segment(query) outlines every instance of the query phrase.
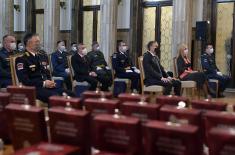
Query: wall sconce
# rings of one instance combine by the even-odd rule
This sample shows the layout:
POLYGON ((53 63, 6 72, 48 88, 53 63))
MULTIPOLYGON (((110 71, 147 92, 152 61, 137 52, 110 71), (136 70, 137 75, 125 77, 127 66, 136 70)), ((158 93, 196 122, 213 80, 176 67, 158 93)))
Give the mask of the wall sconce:
POLYGON ((66 9, 66 2, 64 1, 60 1, 60 6, 62 9, 66 9))
POLYGON ((20 12, 20 5, 18 4, 14 4, 14 9, 18 12, 20 12))

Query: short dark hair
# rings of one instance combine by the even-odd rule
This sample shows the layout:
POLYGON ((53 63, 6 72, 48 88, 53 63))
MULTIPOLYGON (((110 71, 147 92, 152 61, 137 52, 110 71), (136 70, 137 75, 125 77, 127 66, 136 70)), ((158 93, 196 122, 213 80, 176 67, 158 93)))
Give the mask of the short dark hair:
POLYGON ((66 41, 60 40, 58 42, 57 40, 57 45, 62 42, 66 43, 64 42, 66 41))
POLYGON ((157 42, 155 41, 150 41, 149 43, 148 41, 147 48, 149 51, 150 49, 150 47, 155 43, 157 42))
POLYGON ((28 33, 24 36, 23 40, 25 47, 27 45, 28 41, 34 37, 34 36, 38 36, 38 34, 36 33, 28 33))
POLYGON ((73 46, 75 44, 76 45, 78 43, 75 42, 73 42, 69 45, 73 46))
POLYGON ((211 45, 213 46, 213 44, 209 42, 205 44, 205 48, 206 50, 208 46, 211 45))
POLYGON ((118 40, 117 43, 117 47, 118 47, 122 44, 120 43, 124 43, 124 41, 123 40, 118 40))
POLYGON ((99 44, 97 41, 93 41, 92 46, 99 44))
POLYGON ((13 35, 7 34, 8 35, 4 35, 2 39, 4 39, 1 41, 5 42, 4 41, 7 37, 11 36, 15 37, 13 35))

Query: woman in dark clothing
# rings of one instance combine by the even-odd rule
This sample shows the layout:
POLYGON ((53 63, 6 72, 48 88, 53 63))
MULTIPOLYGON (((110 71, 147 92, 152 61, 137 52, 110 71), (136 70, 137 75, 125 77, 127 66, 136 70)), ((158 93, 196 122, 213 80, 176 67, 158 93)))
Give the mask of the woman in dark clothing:
POLYGON ((192 70, 191 63, 191 62, 188 56, 188 49, 186 45, 185 44, 181 44, 178 51, 177 62, 178 75, 180 80, 185 81, 195 81, 197 84, 198 89, 203 88, 203 90, 206 96, 206 98, 211 98, 211 97, 208 92, 208 84, 207 79, 204 73, 192 70))

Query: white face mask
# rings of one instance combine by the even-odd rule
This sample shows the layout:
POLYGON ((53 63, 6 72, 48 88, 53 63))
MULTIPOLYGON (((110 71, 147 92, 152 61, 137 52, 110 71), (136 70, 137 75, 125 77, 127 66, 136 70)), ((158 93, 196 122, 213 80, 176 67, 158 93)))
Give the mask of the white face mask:
POLYGON ((122 52, 126 52, 127 50, 127 46, 123 46, 122 48, 122 52))
POLYGON ((10 43, 10 48, 11 50, 15 50, 16 48, 16 43, 10 43))
POLYGON ((70 48, 73 50, 71 51, 77 51, 77 48, 75 47, 70 48))
POLYGON ((85 55, 87 55, 87 49, 86 48, 82 50, 82 54, 85 55))
POLYGON ((100 50, 100 46, 99 45, 96 49, 96 51, 99 51, 100 50))
POLYGON ((213 54, 214 53, 214 49, 212 47, 209 51, 210 54, 213 54))
POLYGON ((19 50, 23 50, 24 48, 24 46, 19 46, 18 48, 19 50))
POLYGON ((188 49, 186 49, 185 48, 184 53, 185 56, 188 55, 188 49))
POLYGON ((1 43, 0 44, 0 49, 3 47, 1 43))
POLYGON ((63 52, 66 50, 65 46, 60 46, 59 50, 63 52))

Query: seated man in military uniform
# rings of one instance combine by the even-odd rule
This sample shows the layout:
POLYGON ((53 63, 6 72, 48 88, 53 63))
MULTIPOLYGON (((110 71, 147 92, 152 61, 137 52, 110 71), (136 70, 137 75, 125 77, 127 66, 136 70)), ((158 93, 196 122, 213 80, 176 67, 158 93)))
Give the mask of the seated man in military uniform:
POLYGON ((133 64, 128 52, 127 53, 128 49, 127 45, 122 41, 119 41, 118 44, 118 50, 117 52, 113 54, 112 59, 112 64, 113 68, 115 71, 115 76, 119 78, 126 78, 131 80, 131 89, 138 92, 140 83, 139 84, 140 76, 140 72, 133 64))
POLYGON ((53 69, 53 76, 60 77, 64 78, 64 81, 67 87, 67 89, 71 90, 72 88, 72 86, 70 76, 70 70, 68 66, 68 62, 67 57, 68 55, 66 51, 64 50, 66 49, 64 41, 58 41, 57 44, 57 50, 53 53, 52 53, 51 57, 51 61, 53 69))
POLYGON ((94 41, 92 45, 92 51, 88 52, 87 56, 90 64, 92 72, 93 70, 97 75, 97 79, 102 83, 101 90, 103 91, 107 91, 108 89, 112 84, 112 74, 111 69, 107 66, 107 62, 106 62, 103 54, 100 50, 98 42, 94 41))
POLYGON ((30 86, 35 86, 36 88, 36 98, 44 102, 48 102, 49 97, 55 95, 61 95, 65 92, 66 93, 70 96, 74 96, 74 94, 61 88, 56 88, 56 85, 54 81, 52 81, 50 76, 42 64, 39 56, 38 55, 38 51, 41 49, 40 44, 40 40, 39 35, 31 33, 27 33, 24 38, 24 42, 26 49, 26 50, 23 56, 17 58, 16 61, 16 66, 17 75, 19 80, 23 85, 30 86))
POLYGON ((81 42, 78 46, 78 52, 72 56, 71 61, 75 76, 74 79, 79 82, 83 82, 85 81, 89 83, 90 85, 90 90, 96 90, 97 85, 98 81, 97 78, 97 74, 93 71, 91 69, 89 61, 88 62, 87 51, 86 46, 82 43, 81 42))
POLYGON ((164 91, 163 94, 165 95, 169 95, 172 89, 173 86, 174 88, 174 93, 179 96, 181 92, 181 82, 169 76, 160 63, 160 61, 157 55, 156 54, 156 50, 158 47, 158 43, 155 41, 150 41, 147 46, 148 50, 144 55, 143 60, 143 64, 145 75, 144 84, 147 86, 155 85, 159 85, 164 87, 164 91))
POLYGON ((6 88, 7 86, 12 84, 11 70, 10 67, 10 55, 11 55, 15 54, 16 46, 16 40, 14 36, 10 35, 5 35, 3 38, 3 47, 0 51, 0 88, 6 88))
POLYGON ((231 79, 231 78, 227 76, 222 74, 218 68, 216 64, 215 57, 213 53, 214 53, 213 45, 211 44, 207 44, 206 47, 204 54, 201 57, 201 62, 204 73, 206 74, 209 79, 217 79, 219 82, 219 97, 224 97, 223 92, 225 90, 229 83, 231 79))

